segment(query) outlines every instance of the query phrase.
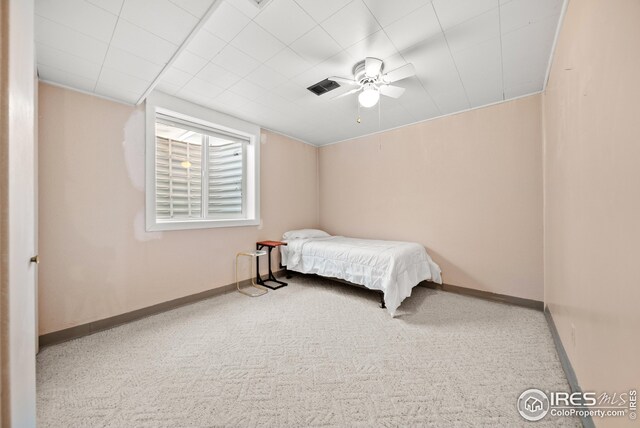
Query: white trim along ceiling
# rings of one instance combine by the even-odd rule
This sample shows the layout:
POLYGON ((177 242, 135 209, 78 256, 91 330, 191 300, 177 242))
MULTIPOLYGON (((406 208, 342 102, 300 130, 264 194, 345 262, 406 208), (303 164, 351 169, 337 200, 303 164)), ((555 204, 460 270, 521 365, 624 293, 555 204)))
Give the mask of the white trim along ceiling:
POLYGON ((154 89, 316 145, 323 145, 541 92, 545 87, 549 65, 566 0, 264 0, 258 3, 254 0, 36 0, 36 41, 38 72, 42 81, 130 104, 140 104, 154 89), (354 88, 346 85, 318 96, 306 88, 331 76, 353 78, 353 65, 367 57, 383 59, 385 72, 410 63, 415 67, 416 75, 394 83, 406 90, 398 99, 382 96, 379 103, 370 109, 358 108, 357 94, 333 98, 354 88))

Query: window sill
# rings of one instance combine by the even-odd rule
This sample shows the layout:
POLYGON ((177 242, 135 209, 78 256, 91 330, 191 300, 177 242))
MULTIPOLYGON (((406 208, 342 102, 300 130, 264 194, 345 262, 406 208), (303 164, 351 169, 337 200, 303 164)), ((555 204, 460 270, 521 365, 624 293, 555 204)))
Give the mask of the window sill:
POLYGON ((229 227, 259 226, 261 220, 257 219, 222 219, 220 220, 194 220, 172 221, 160 221, 153 224, 147 224, 146 232, 198 229, 229 227))

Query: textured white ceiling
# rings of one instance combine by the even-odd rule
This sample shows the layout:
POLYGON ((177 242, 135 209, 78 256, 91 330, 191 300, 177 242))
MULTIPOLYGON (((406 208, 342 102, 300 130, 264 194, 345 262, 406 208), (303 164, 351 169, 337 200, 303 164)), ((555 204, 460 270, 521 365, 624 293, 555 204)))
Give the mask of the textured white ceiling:
POLYGON ((262 10, 249 0, 48 0, 36 0, 36 34, 38 71, 41 79, 134 104, 152 87, 170 94, 218 110, 317 145, 329 143, 542 91, 564 0, 271 0, 262 10), (318 97, 305 88, 331 75, 350 77, 354 64, 367 56, 382 58, 387 71, 409 62, 416 66, 417 76, 397 83, 408 90, 397 100, 383 97, 379 107, 359 110, 363 120, 358 124, 356 95, 331 100, 333 96, 351 88, 342 88, 318 97))

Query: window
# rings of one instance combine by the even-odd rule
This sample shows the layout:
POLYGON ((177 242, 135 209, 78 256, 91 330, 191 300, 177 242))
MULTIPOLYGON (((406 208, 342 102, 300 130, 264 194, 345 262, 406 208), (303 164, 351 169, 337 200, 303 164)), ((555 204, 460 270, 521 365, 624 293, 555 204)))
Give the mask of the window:
POLYGON ((245 210, 244 197, 246 193, 245 178, 245 155, 247 140, 234 135, 221 134, 211 129, 200 129, 190 124, 184 124, 164 115, 156 115, 156 218, 165 221, 169 220, 215 218, 241 218, 245 210))
POLYGON ((255 135, 161 108, 148 108, 147 129, 152 131, 152 144, 147 143, 147 168, 152 167, 147 172, 147 230, 156 230, 253 225, 259 224, 257 205, 257 139, 255 135))

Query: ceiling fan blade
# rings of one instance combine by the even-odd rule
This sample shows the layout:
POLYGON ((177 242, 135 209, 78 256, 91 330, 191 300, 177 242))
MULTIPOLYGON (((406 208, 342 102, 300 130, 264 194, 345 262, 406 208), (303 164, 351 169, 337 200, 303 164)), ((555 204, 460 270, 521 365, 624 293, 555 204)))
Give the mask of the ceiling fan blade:
POLYGON ((365 57, 365 75, 368 77, 375 77, 379 75, 381 71, 383 62, 379 59, 370 57, 365 57))
POLYGON ((360 91, 361 88, 356 88, 344 93, 333 97, 330 99, 338 99, 355 93, 359 91, 360 91))
POLYGON ((357 86, 355 85, 360 86, 360 83, 352 79, 349 79, 341 77, 337 77, 333 76, 335 77, 330 77, 326 79, 342 84, 352 85, 357 86))
POLYGON ((380 93, 383 95, 388 96, 392 98, 398 98, 404 93, 405 89, 405 88, 400 87, 391 85, 384 85, 380 86, 380 93))
POLYGON ((386 83, 392 83, 415 75, 415 67, 410 63, 395 69, 383 75, 382 80, 386 83))

